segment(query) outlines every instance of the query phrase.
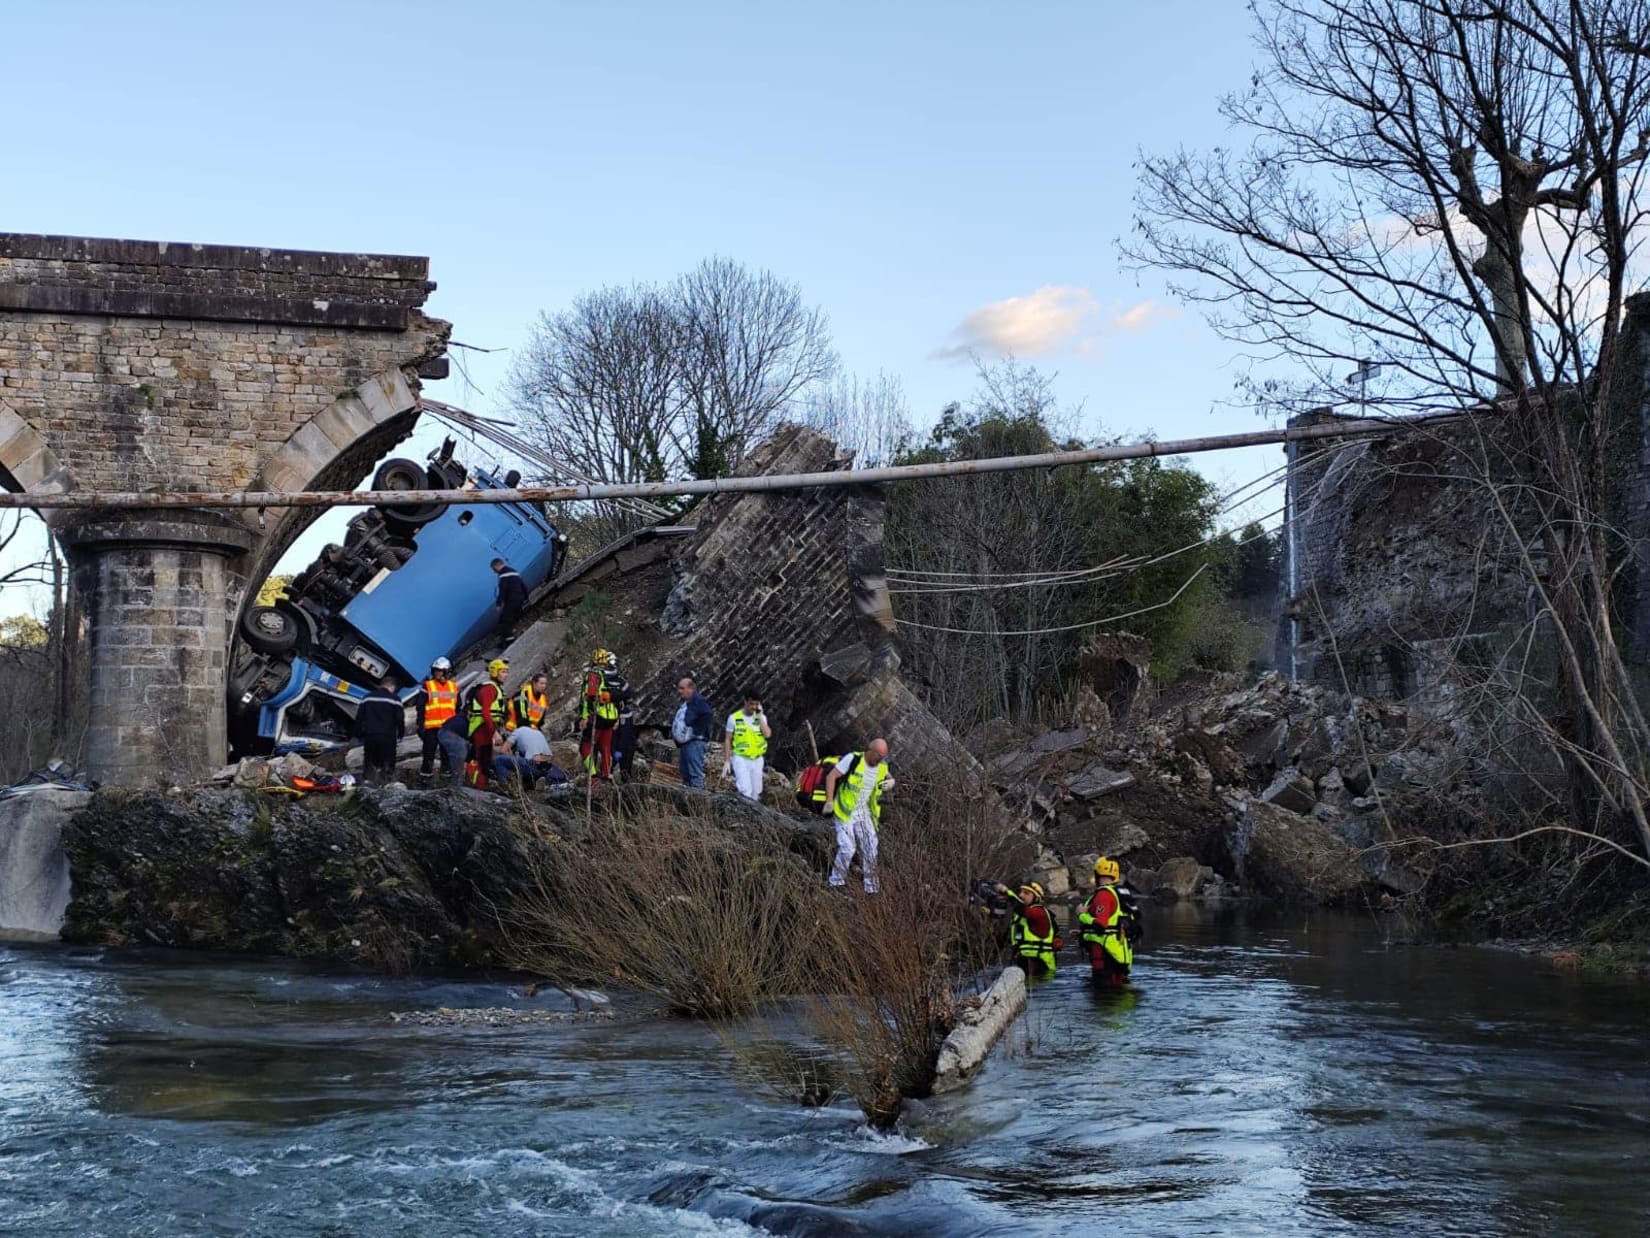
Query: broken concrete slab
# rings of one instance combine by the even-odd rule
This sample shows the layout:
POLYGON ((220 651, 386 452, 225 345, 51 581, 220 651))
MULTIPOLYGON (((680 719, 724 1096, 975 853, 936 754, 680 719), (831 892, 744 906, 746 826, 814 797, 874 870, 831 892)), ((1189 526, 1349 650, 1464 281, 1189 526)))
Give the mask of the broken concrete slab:
POLYGON ((0 940, 54 941, 59 935, 71 893, 70 870, 62 844, 62 830, 67 820, 91 801, 93 793, 43 785, 38 789, 12 794, 0 801, 0 940))
POLYGON ((1071 797, 1082 800, 1090 800, 1134 786, 1137 781, 1135 775, 1126 771, 1119 771, 1097 762, 1086 767, 1066 785, 1071 797))
POLYGON ((1295 813, 1309 814, 1317 802, 1314 784, 1295 767, 1288 767, 1280 771, 1259 797, 1263 801, 1295 813))
POLYGON ((1027 1005, 1027 989, 1024 974, 1018 967, 1007 967, 982 997, 976 1007, 962 1011, 956 1024, 941 1046, 932 1090, 935 1095, 958 1090, 976 1074, 992 1049, 1027 1005))
POLYGON ((1027 745, 1026 751, 1039 755, 1049 755, 1078 747, 1088 741, 1088 730, 1080 726, 1061 730, 1049 731, 1037 737, 1027 745))

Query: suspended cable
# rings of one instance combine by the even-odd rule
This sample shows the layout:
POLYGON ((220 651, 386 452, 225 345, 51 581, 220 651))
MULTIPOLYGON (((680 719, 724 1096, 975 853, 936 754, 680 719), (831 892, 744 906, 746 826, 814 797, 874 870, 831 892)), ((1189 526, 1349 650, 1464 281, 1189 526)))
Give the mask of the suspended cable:
POLYGON ((1165 608, 1179 599, 1209 565, 1206 561, 1197 567, 1170 598, 1158 603, 1098 619, 1048 628, 1016 630, 990 630, 959 628, 927 624, 895 618, 896 625, 930 631, 973 636, 1008 637, 1051 635, 1114 623, 1165 608))

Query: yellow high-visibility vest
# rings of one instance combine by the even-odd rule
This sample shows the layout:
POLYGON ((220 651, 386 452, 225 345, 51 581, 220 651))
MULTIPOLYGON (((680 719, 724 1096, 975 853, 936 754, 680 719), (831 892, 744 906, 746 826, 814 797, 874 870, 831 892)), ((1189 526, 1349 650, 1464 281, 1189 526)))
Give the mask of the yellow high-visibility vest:
POLYGON ((731 745, 733 753, 747 759, 763 758, 767 750, 768 742, 757 722, 748 718, 742 710, 732 715, 731 745))

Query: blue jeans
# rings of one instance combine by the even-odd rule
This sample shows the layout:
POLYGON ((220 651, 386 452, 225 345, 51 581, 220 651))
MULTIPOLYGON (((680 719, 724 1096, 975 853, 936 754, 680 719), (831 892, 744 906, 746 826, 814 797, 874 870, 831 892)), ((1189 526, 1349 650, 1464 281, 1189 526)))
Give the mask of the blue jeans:
POLYGON ((438 731, 437 741, 443 755, 452 786, 464 786, 464 771, 469 753, 469 744, 466 738, 446 729, 438 731))
POLYGON ((684 786, 703 789, 706 754, 708 740, 697 739, 681 745, 679 751, 679 768, 684 786))
POLYGON ((495 776, 499 782, 508 782, 513 777, 519 777, 526 788, 530 790, 538 779, 542 778, 552 785, 568 781, 567 775, 552 763, 538 764, 529 759, 509 754, 501 754, 494 757, 495 776))

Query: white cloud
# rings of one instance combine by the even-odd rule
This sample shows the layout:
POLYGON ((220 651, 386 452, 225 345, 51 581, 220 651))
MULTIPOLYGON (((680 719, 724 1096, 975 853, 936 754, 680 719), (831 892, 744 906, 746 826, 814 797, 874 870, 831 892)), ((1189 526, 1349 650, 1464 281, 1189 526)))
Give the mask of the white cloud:
POLYGON ((1011 355, 1024 358, 1046 357, 1069 353, 1091 355, 1105 336, 1118 333, 1137 333, 1179 313, 1175 308, 1149 299, 1126 306, 1114 303, 1109 312, 1097 302, 1088 288, 1049 285, 1028 294, 994 302, 971 311, 948 335, 946 344, 931 354, 938 360, 963 360, 975 355, 993 359, 1011 355))

